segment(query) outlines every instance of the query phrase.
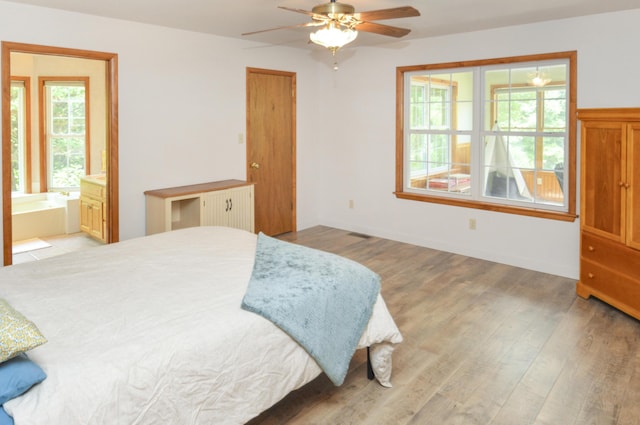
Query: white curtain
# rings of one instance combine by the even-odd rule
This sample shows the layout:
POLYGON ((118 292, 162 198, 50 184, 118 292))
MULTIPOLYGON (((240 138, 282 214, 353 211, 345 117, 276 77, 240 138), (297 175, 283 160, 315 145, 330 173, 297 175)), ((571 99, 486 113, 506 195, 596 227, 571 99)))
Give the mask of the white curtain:
MULTIPOLYGON (((510 188, 509 180, 514 179, 519 196, 530 200, 532 197, 526 185, 526 183, 519 168, 512 168, 513 161, 501 134, 489 136, 485 138, 485 189, 486 194, 492 194, 492 184, 496 181, 496 177, 501 177, 505 179, 506 188, 510 188)), ((499 126, 495 124, 493 129, 494 133, 499 131, 499 126)), ((509 197, 516 195, 510 192, 509 197)))

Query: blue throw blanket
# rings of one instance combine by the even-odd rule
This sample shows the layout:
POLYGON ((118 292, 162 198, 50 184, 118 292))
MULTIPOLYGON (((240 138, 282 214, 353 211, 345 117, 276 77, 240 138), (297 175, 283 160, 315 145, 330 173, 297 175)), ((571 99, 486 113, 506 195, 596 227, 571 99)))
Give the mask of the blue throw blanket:
POLYGON ((254 268, 242 305, 243 309, 257 313, 271 321, 295 339, 315 360, 335 385, 341 385, 347 373, 350 361, 369 320, 380 289, 380 276, 358 263, 336 255, 271 238, 259 233, 254 268))

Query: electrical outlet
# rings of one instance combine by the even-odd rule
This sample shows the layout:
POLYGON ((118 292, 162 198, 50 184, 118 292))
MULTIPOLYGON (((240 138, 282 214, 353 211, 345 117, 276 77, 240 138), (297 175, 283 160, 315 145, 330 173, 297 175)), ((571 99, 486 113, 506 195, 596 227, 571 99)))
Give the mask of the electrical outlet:
POLYGON ((244 142, 244 137, 243 133, 238 133, 238 139, 237 137, 238 144, 243 144, 244 142))
POLYGON ((469 221, 469 229, 472 230, 476 230, 476 219, 474 218, 470 218, 469 221))
POLYGON ((349 200, 349 203, 348 204, 350 209, 353 209, 354 207, 354 202, 353 200, 349 200))

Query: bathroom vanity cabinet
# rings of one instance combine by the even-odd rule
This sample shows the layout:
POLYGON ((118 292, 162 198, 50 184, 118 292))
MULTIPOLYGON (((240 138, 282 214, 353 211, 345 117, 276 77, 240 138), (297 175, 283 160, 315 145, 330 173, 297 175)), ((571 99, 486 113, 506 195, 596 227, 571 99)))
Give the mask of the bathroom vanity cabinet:
POLYGON ((80 185, 80 230, 99 240, 106 242, 106 179, 106 175, 89 175, 81 178, 80 185))

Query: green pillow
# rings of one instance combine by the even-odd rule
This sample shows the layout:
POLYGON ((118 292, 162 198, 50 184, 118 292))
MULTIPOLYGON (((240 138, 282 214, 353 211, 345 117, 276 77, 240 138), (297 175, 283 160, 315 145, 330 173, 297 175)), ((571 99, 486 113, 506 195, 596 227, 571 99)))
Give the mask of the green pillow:
POLYGON ((0 298, 0 362, 3 362, 21 353, 32 349, 47 342, 38 329, 32 322, 28 320, 20 313, 11 307, 6 300, 0 298))

